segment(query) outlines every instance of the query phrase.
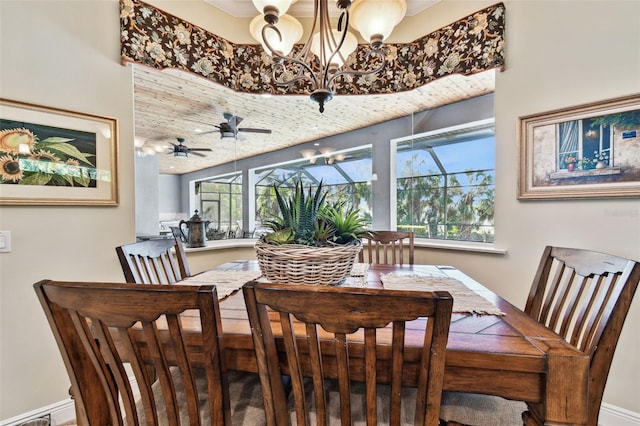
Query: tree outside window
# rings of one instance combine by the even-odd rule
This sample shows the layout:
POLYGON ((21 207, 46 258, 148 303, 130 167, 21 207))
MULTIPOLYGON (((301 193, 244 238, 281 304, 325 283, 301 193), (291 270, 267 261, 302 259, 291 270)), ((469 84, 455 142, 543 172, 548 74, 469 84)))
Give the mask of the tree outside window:
POLYGON ((397 230, 412 230, 417 237, 448 240, 487 242, 494 242, 494 129, 492 120, 490 123, 472 124, 454 129, 444 129, 440 132, 431 132, 425 136, 418 136, 408 141, 397 143, 397 230))
POLYGON ((310 187, 315 189, 321 181, 327 193, 327 203, 345 203, 348 208, 353 207, 359 209, 363 217, 370 224, 372 220, 372 195, 370 181, 372 174, 371 146, 365 146, 359 148, 337 153, 333 153, 331 157, 323 157, 318 150, 317 158, 301 160, 284 164, 268 166, 256 171, 255 188, 256 215, 255 222, 258 229, 265 220, 278 213, 278 207, 272 185, 277 185, 281 194, 286 198, 294 191, 296 182, 301 181, 306 189, 310 187))

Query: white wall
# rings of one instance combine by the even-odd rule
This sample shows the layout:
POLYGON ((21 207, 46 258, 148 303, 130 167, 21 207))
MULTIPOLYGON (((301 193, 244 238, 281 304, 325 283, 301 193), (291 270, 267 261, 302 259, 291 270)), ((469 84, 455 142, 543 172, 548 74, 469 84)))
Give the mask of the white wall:
POLYGON ((187 209, 181 209, 180 201, 181 197, 180 176, 176 175, 160 174, 158 178, 159 194, 160 198, 159 203, 159 209, 161 218, 169 216, 174 217, 179 217, 184 216, 183 219, 187 219, 187 209))
POLYGON ((159 217, 159 191, 158 180, 159 172, 157 156, 135 156, 135 177, 134 181, 135 193, 135 231, 137 236, 154 235, 158 235, 160 230, 159 217))
POLYGON ((119 9, 117 0, 85 1, 21 1, 1 0, 0 5, 0 96, 4 98, 117 118, 119 129, 119 157, 120 203, 118 207, 76 207, 60 206, 40 207, 0 206, 0 229, 12 231, 13 252, 0 254, 0 419, 6 419, 68 398, 69 381, 56 345, 32 286, 40 279, 124 281, 113 247, 134 240, 133 103, 131 69, 119 64, 119 9))

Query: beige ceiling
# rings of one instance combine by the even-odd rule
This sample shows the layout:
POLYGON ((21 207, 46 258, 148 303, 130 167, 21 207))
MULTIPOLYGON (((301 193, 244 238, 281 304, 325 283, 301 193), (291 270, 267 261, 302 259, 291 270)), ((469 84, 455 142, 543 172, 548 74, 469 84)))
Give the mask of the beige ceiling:
MULTIPOLYGON (((236 17, 251 17, 256 16, 257 12, 252 0, 204 0, 207 2, 229 14, 236 17)), ((287 13, 298 17, 309 17, 313 16, 313 0, 295 0, 291 6, 287 13)), ((406 0, 407 8, 406 16, 413 16, 441 0, 406 0)), ((334 7, 336 1, 330 1, 330 12, 338 13, 338 9, 334 7)))
MULTIPOLYGON (((159 172, 165 174, 184 174, 240 159, 364 127, 417 112, 485 94, 494 91, 494 71, 492 70, 466 77, 455 75, 440 79, 410 92, 388 95, 338 96, 326 104, 324 114, 319 113, 317 104, 305 96, 264 96, 236 92, 193 74, 169 69, 162 71, 135 64, 134 69, 134 100, 136 145, 140 154, 155 152, 158 156, 159 172), (244 119, 239 127, 271 129, 271 134, 240 132, 238 139, 221 139, 216 126, 225 120, 223 115, 226 111, 244 119), (202 157, 190 154, 187 158, 174 157, 169 149, 179 136, 189 148, 208 148, 212 150, 202 157)), ((253 7, 250 0, 224 1, 221 2, 232 8, 249 5, 253 7)), ((427 4, 429 0, 408 0, 408 7, 420 7, 417 3, 427 4)), ((298 0, 302 7, 311 0, 298 0)), ((233 14, 240 14, 236 9, 233 14)))

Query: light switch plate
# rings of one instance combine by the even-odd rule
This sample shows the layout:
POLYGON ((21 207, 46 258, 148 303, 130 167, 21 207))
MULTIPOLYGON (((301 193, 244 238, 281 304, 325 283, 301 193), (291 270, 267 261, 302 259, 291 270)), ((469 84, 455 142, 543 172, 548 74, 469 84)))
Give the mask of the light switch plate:
POLYGON ((11 252, 11 232, 9 231, 0 231, 0 253, 5 252, 11 252))

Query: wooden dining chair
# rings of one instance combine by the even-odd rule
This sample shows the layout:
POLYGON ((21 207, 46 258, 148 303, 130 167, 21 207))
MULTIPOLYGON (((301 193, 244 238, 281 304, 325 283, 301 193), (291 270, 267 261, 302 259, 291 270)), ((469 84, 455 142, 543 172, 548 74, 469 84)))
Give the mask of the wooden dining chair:
POLYGON ((188 264, 184 247, 179 239, 174 238, 148 240, 115 247, 127 283, 159 284, 171 284, 179 281, 191 275, 188 264))
POLYGON ((371 231, 361 236, 363 247, 359 254, 359 262, 373 264, 405 264, 405 257, 408 258, 406 264, 414 265, 414 232, 382 231, 371 231))
POLYGON ((422 292, 307 285, 290 285, 250 282, 243 287, 262 387, 268 425, 287 425, 290 416, 282 378, 283 374, 290 375, 293 398, 291 416, 297 425, 307 425, 315 419, 317 424, 365 424, 369 425, 386 424, 397 425, 401 423, 433 426, 437 425, 444 371, 445 353, 453 300, 447 292, 422 292), (420 353, 414 360, 419 366, 411 370, 404 362, 405 328, 411 326, 406 323, 418 319, 427 323, 420 353), (275 336, 283 336, 288 368, 282 370, 275 336), (412 374, 419 377, 418 388, 403 389, 402 375, 412 374), (365 369, 350 365, 352 357, 364 358, 365 369), (376 385, 383 381, 390 382, 390 386, 376 385), (357 341, 365 344, 355 347, 350 346, 357 341), (339 402, 328 396, 339 396, 339 402))
MULTIPOLYGON (((72 386, 78 424, 96 426, 132 424, 157 425, 231 425, 231 407, 228 374, 226 370, 218 299, 215 286, 171 286, 105 283, 58 282, 47 280, 38 282, 34 286, 61 352, 72 386), (186 320, 195 322, 203 329, 199 337, 185 334, 181 323, 186 320), (201 338, 204 352, 192 354, 188 345, 194 338, 201 338), (131 380, 137 381, 138 397, 131 380), (180 317, 185 311, 189 311, 188 318, 180 317)), ((252 401, 246 400, 236 405, 250 425, 264 423, 264 414, 261 409, 252 412, 256 417, 246 416, 246 405, 252 401)), ((260 406, 262 402, 262 394, 257 394, 260 406)), ((254 385, 259 388, 259 383, 256 379, 254 385)))
MULTIPOLYGON (((544 251, 526 302, 525 313, 556 332, 575 347, 590 357, 588 425, 597 426, 600 408, 609 370, 621 330, 640 280, 640 263, 616 256, 588 250, 547 246, 544 251)), ((482 405, 504 403, 492 401, 495 397, 463 394, 449 394, 445 392, 441 412, 441 418, 454 424, 480 425, 481 410, 474 409, 482 405)), ((542 425, 546 408, 545 403, 528 403, 522 418, 524 425, 542 425)))

